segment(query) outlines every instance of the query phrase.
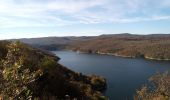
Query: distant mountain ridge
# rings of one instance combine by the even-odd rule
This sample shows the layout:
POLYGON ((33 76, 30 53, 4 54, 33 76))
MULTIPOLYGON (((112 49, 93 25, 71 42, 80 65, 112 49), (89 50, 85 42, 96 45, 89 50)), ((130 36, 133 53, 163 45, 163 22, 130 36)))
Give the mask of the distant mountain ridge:
POLYGON ((73 36, 57 37, 48 37, 32 38, 26 38, 16 39, 12 39, 12 41, 19 40, 25 43, 37 45, 44 45, 59 44, 69 44, 74 42, 85 41, 91 40, 91 39, 107 37, 110 38, 108 37, 121 38, 170 38, 170 34, 156 34, 142 35, 127 33, 124 33, 120 34, 104 34, 97 36, 73 36))
POLYGON ((19 40, 24 43, 31 44, 32 46, 48 50, 58 50, 65 49, 65 47, 66 47, 74 42, 85 41, 96 37, 89 37, 85 36, 79 37, 72 36, 68 36, 66 37, 49 37, 33 38, 28 38, 16 39, 12 39, 12 41, 16 41, 19 40))
POLYGON ((90 53, 107 54, 116 56, 129 57, 134 58, 139 57, 143 57, 148 59, 163 60, 170 60, 170 34, 160 34, 142 35, 137 35, 129 34, 125 33, 127 34, 121 34, 107 35, 103 35, 90 40, 76 43, 72 44, 70 47, 72 50, 77 51, 90 53))
POLYGON ((81 37, 69 36, 67 37, 49 37, 35 38, 28 38, 18 39, 21 41, 25 43, 32 44, 44 45, 59 44, 66 44, 71 43, 77 41, 83 41, 88 40, 94 37, 89 37, 83 36, 81 37))
POLYGON ((143 57, 148 59, 165 60, 170 60, 170 34, 157 34, 143 35, 139 35, 127 33, 122 33, 124 34, 104 34, 99 36, 95 36, 69 37, 47 37, 43 38, 25 39, 20 39, 22 42, 30 44, 36 47, 48 50, 60 50, 65 49, 83 52, 90 53, 108 54, 111 55, 126 57, 133 57, 131 58, 139 57, 143 57))

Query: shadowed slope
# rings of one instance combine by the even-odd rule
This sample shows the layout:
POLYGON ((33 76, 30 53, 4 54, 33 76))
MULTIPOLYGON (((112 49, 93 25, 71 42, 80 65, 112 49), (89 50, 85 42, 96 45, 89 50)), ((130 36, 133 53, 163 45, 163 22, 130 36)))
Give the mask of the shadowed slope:
POLYGON ((53 54, 36 49, 29 46, 21 43, 19 42, 14 43, 12 42, 7 42, 0 50, 4 50, 4 52, 1 61, 1 81, 0 90, 1 98, 5 99, 9 98, 14 99, 38 99, 42 100, 61 99, 73 98, 82 99, 88 99, 93 100, 102 98, 100 99, 107 99, 98 91, 106 89, 106 81, 104 78, 97 76, 85 76, 80 73, 76 73, 59 64, 58 63, 59 58, 55 57, 53 54))

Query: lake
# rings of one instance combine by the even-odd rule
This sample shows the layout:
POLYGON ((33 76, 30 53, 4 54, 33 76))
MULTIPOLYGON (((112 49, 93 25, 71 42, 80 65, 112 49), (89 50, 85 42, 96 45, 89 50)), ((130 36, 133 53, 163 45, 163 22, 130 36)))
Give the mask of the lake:
POLYGON ((147 83, 150 76, 156 74, 154 73, 159 72, 170 71, 170 61, 158 61, 148 60, 140 58, 133 59, 131 58, 126 58, 111 56, 107 55, 87 54, 80 54, 75 52, 69 51, 54 51, 54 53, 62 59, 58 62, 61 64, 73 70, 73 71, 80 72, 87 75, 89 74, 93 74, 100 75, 106 78, 108 86, 107 89, 104 94, 112 100, 133 100, 133 97, 137 88, 138 90, 142 85, 147 83))

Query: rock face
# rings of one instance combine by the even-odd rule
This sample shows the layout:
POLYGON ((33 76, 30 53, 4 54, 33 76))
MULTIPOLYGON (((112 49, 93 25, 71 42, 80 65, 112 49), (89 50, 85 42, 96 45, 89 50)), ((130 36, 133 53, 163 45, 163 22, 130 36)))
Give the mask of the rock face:
POLYGON ((60 99, 65 100, 65 99, 69 100, 73 99, 84 100, 96 100, 100 99, 102 100, 108 99, 99 92, 105 89, 106 89, 106 80, 103 78, 98 76, 92 75, 94 76, 86 76, 79 73, 74 72, 59 64, 58 62, 59 58, 50 53, 39 50, 22 43, 18 42, 0 42, 0 94, 0 98, 5 99, 16 99, 23 100, 28 99, 35 100, 33 99, 44 100, 56 100, 60 99))

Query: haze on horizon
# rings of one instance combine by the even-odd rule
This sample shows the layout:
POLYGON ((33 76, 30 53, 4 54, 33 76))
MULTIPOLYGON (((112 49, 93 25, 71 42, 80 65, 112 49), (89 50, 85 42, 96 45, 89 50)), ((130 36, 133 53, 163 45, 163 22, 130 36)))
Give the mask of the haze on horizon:
POLYGON ((128 33, 139 34, 169 33, 170 33, 170 0, 111 0, 0 0, 0 39, 23 38, 41 37, 56 36, 91 36, 103 34, 128 33))

